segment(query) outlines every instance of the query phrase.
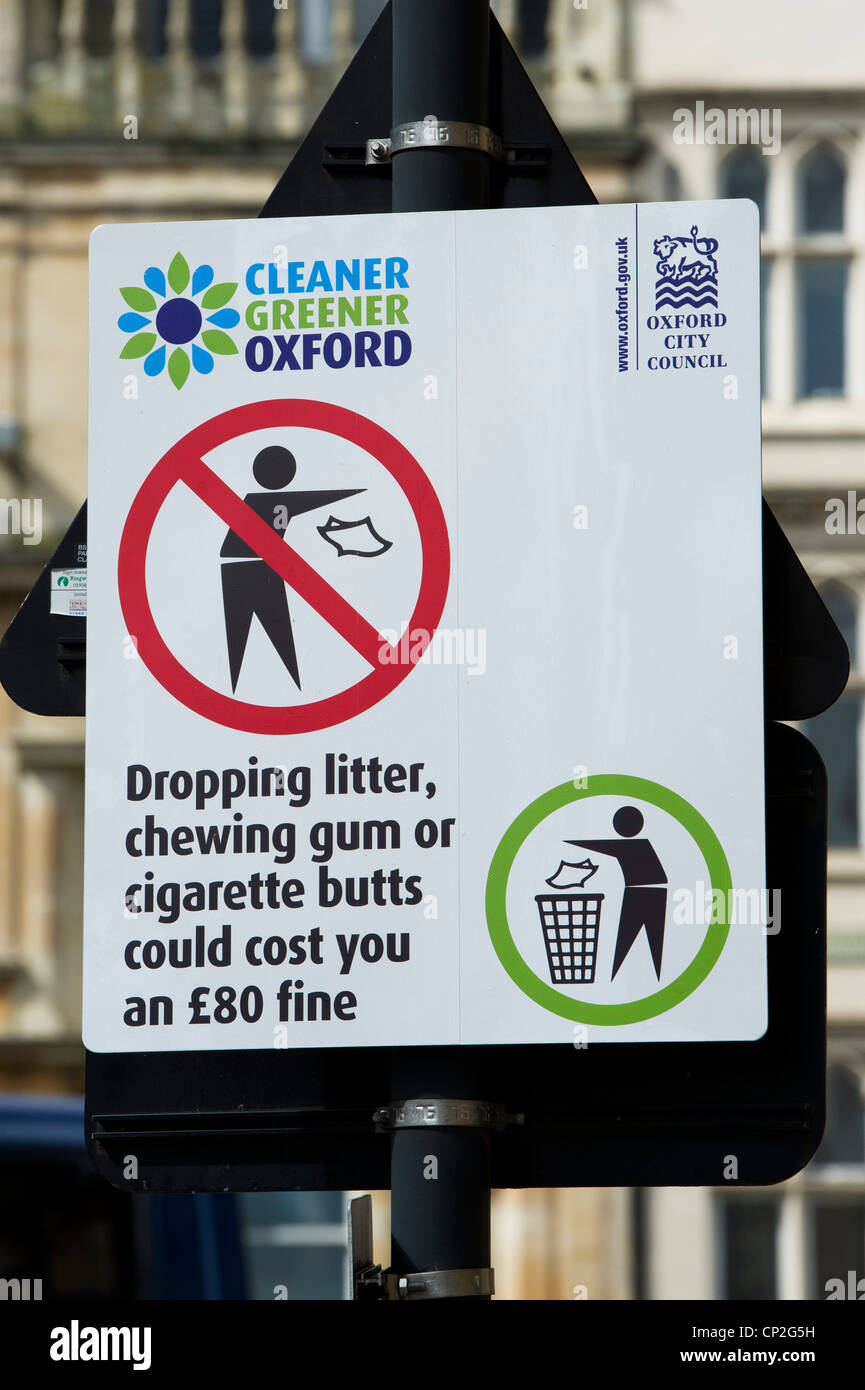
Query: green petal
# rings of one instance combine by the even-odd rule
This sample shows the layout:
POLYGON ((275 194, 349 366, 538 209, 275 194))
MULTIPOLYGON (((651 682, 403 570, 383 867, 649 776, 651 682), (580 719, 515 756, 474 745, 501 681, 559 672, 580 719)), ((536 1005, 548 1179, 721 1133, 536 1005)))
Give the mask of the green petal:
POLYGON ((179 390, 183 386, 189 375, 190 369, 189 355, 179 346, 171 355, 168 361, 168 374, 175 387, 179 390))
POLYGON ((121 359, 131 359, 143 357, 151 351, 157 340, 157 334, 149 332, 144 332, 135 335, 126 343, 120 354, 121 359))
POLYGON ((209 309, 216 309, 222 307, 231 299, 237 288, 237 282, 225 282, 211 286, 204 294, 202 300, 202 307, 209 309))
POLYGON ((138 287, 125 287, 120 289, 120 293, 128 305, 136 311, 152 311, 156 306, 156 301, 154 297, 148 290, 138 287))
POLYGON ((180 294, 186 289, 190 278, 190 272, 188 263, 179 251, 172 260, 168 270, 168 281, 171 288, 176 294, 180 294))
POLYGON ((201 336, 204 344, 211 352, 220 355, 236 354, 238 350, 232 339, 223 331, 215 329, 209 329, 202 332, 201 336))

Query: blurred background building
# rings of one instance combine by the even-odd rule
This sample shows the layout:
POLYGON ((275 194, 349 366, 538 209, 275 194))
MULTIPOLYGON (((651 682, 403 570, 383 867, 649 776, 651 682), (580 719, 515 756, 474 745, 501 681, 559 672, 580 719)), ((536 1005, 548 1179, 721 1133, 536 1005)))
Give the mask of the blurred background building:
MULTIPOLYGON (((495 1261, 500 1295, 507 1298, 823 1298, 827 1279, 865 1270, 865 747, 860 735, 865 677, 865 540, 855 529, 859 496, 865 513, 865 8, 853 0, 729 0, 712 8, 693 0, 498 0, 494 7, 601 202, 750 196, 761 209, 763 258, 764 485, 767 497, 844 633, 853 659, 853 676, 839 704, 808 726, 830 772, 830 1122, 821 1151, 805 1172, 777 1189, 507 1192, 495 1194, 495 1261), (705 112, 743 112, 719 144, 706 138, 705 112), (839 535, 828 525, 827 502, 842 500, 849 529, 839 535), (695 140, 681 141, 683 109, 693 113, 695 140)), ((87 254, 89 232, 101 222, 255 216, 379 10, 381 0, 0 0, 0 625, 6 626, 86 492, 87 254), (42 543, 30 544, 1 520, 12 498, 42 501, 42 543)), ((0 1091, 80 1092, 84 1082, 79 1026, 83 788, 83 721, 31 718, 0 693, 0 1091)), ((266 1298, 279 1283, 303 1295, 302 1267, 320 1271, 306 1283, 306 1296, 338 1296, 343 1234, 340 1198, 318 1198, 315 1210, 294 1199, 243 1199, 253 1290, 266 1298)))

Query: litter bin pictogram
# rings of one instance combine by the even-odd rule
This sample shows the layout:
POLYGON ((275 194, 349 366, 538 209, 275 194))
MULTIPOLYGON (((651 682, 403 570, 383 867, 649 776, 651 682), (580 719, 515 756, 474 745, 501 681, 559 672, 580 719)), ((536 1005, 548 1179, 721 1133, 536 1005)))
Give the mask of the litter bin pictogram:
POLYGON ((603 894, 561 894, 535 895, 541 922, 552 983, 593 983, 595 976, 597 942, 603 894))

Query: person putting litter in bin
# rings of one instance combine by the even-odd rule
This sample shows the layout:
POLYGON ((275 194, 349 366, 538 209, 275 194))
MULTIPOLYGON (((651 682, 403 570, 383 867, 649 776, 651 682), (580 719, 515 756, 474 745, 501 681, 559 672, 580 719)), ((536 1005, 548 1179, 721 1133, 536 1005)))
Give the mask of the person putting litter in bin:
POLYGON ((566 840, 568 844, 617 858, 625 883, 620 916, 611 979, 615 977, 641 930, 645 930, 658 980, 660 980, 665 923, 668 878, 649 838, 635 838, 644 827, 644 816, 635 806, 623 806, 613 816, 613 828, 621 838, 617 840, 566 840))

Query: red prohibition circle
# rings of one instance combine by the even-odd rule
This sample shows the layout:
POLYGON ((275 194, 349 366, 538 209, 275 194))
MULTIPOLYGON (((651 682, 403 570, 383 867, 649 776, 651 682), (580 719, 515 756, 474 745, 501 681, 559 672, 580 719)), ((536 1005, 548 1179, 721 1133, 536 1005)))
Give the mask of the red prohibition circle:
MULTIPOLYGON (((119 598, 128 633, 135 639, 138 654, 162 688, 193 712, 226 727, 257 734, 300 734, 333 726, 359 715, 384 698, 404 680, 426 649, 443 611, 449 583, 450 561, 448 533, 440 502, 427 476, 410 452, 390 433, 362 415, 342 407, 314 400, 280 399, 243 405, 219 414, 190 431, 165 453, 144 481, 131 506, 120 541, 118 561, 119 598), (307 704, 281 707, 248 703, 216 691, 192 675, 167 647, 155 623, 146 588, 146 555, 155 520, 173 487, 181 481, 192 487, 192 480, 206 470, 201 458, 219 445, 252 431, 285 426, 320 430, 359 446, 379 462, 400 486, 412 509, 422 546, 422 576, 411 620, 408 660, 384 662, 380 654, 369 674, 340 693, 307 704)), ((239 501, 213 474, 208 475, 225 495, 239 501)), ((283 540, 276 542, 282 551, 290 551, 283 540)))

